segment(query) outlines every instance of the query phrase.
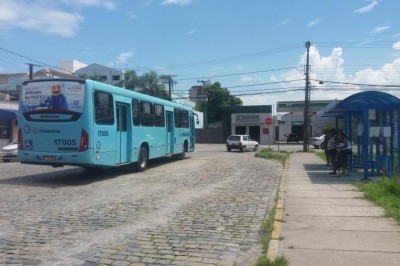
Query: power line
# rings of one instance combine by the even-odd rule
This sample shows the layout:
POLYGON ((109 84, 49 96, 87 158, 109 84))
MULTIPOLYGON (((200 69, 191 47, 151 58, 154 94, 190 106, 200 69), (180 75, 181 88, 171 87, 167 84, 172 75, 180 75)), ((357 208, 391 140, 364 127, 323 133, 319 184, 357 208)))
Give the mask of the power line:
POLYGON ((319 47, 336 47, 341 46, 339 47, 356 48, 380 48, 388 46, 390 47, 393 45, 393 41, 363 41, 359 42, 353 41, 345 41, 341 42, 337 41, 330 41, 332 42, 326 41, 322 41, 320 42, 317 41, 312 43, 316 45, 319 47))
POLYGON ((225 86, 223 87, 230 88, 237 88, 246 87, 261 86, 265 85, 280 84, 289 83, 291 82, 304 81, 304 79, 297 79, 295 80, 280 81, 274 82, 263 83, 253 84, 244 85, 230 86, 225 86))
POLYGON ((264 70, 248 72, 234 73, 230 74, 220 75, 197 77, 189 78, 177 79, 177 81, 195 80, 202 79, 208 79, 224 77, 236 76, 241 75, 245 75, 263 73, 277 71, 295 69, 297 69, 297 67, 283 67, 285 68, 280 68, 274 69, 264 70))
POLYGON ((9 53, 14 55, 28 60, 39 64, 41 64, 37 66, 45 66, 61 70, 63 71, 73 73, 70 71, 68 71, 52 65, 36 60, 27 56, 25 56, 21 54, 14 52, 4 48, 0 47, 0 50, 2 50, 9 53))
POLYGON ((309 79, 315 81, 319 82, 328 83, 339 84, 348 85, 365 86, 377 87, 392 88, 400 88, 400 85, 389 85, 375 84, 357 83, 347 82, 331 81, 321 80, 313 79, 309 79))
POLYGON ((225 63, 245 60, 258 57, 274 54, 300 48, 302 47, 302 43, 293 44, 276 48, 250 53, 239 55, 234 56, 208 60, 198 61, 186 63, 163 65, 162 66, 169 69, 188 68, 206 66, 225 63))
MULTIPOLYGON (((296 79, 294 80, 289 80, 281 81, 271 82, 261 83, 253 84, 241 85, 227 86, 223 86, 223 87, 228 89, 237 88, 249 87, 260 86, 270 85, 277 84, 282 84, 289 83, 293 82, 304 81, 304 79, 296 79)), ((188 91, 186 90, 174 90, 177 91, 188 91)))

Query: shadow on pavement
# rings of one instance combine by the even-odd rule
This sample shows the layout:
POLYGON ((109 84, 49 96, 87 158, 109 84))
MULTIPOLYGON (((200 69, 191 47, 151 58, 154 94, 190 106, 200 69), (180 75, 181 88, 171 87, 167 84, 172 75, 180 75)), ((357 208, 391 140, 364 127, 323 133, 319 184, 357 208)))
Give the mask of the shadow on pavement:
MULTIPOLYGON (((141 173, 134 170, 132 165, 124 166, 108 168, 95 168, 88 170, 86 170, 80 167, 68 167, 68 169, 60 168, 53 168, 49 166, 49 172, 34 173, 32 174, 16 176, 3 179, 0 179, 0 184, 9 185, 35 186, 50 187, 81 186, 106 180, 118 177, 118 176, 130 174, 136 175, 140 175, 141 173)), ((165 164, 172 163, 175 161, 181 161, 174 158, 164 158, 160 159, 149 160, 148 169, 161 166, 165 164)), ((186 158, 182 160, 188 159, 186 158)))
POLYGON ((348 172, 350 176, 341 176, 329 175, 329 172, 331 172, 331 168, 322 164, 304 164, 304 168, 311 182, 317 184, 325 184, 329 183, 334 184, 351 184, 357 181, 361 181, 362 177, 363 177, 362 173, 354 171, 350 172, 348 172))

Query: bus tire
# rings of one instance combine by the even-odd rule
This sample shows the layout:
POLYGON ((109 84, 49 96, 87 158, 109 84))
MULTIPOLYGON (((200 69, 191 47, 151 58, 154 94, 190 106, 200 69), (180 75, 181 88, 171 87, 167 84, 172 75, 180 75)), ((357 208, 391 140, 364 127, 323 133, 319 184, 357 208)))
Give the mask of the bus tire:
POLYGON ((142 147, 139 152, 139 154, 136 169, 137 167, 137 171, 142 172, 146 170, 148 162, 148 153, 146 148, 142 147))
POLYGON ((178 153, 178 159, 180 160, 185 159, 186 153, 186 152, 188 149, 188 144, 186 140, 182 149, 182 151, 179 155, 178 153))
POLYGON ((185 154, 186 154, 185 148, 183 148, 182 153, 178 154, 177 158, 180 160, 183 160, 185 158, 185 154))

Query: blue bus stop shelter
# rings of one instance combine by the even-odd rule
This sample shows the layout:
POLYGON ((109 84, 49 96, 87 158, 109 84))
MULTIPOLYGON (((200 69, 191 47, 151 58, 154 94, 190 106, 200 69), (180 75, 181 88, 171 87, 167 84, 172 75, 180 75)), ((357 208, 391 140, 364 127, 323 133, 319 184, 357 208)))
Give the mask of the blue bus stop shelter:
POLYGON ((400 159, 398 155, 400 139, 400 99, 388 93, 377 91, 366 91, 354 94, 339 102, 332 104, 321 116, 332 116, 336 117, 336 128, 338 128, 339 121, 343 120, 345 133, 352 146, 352 154, 349 159, 349 170, 356 168, 362 168, 364 171, 364 179, 368 179, 368 176, 384 174, 391 177, 397 170, 400 163, 400 159))

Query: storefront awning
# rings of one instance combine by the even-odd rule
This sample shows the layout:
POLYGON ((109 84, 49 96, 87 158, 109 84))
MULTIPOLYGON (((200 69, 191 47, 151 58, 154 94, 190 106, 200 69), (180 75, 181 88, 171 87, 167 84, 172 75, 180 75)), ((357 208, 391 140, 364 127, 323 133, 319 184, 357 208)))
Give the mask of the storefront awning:
POLYGON ((18 110, 8 109, 0 109, 0 120, 17 120, 18 118, 18 110))

